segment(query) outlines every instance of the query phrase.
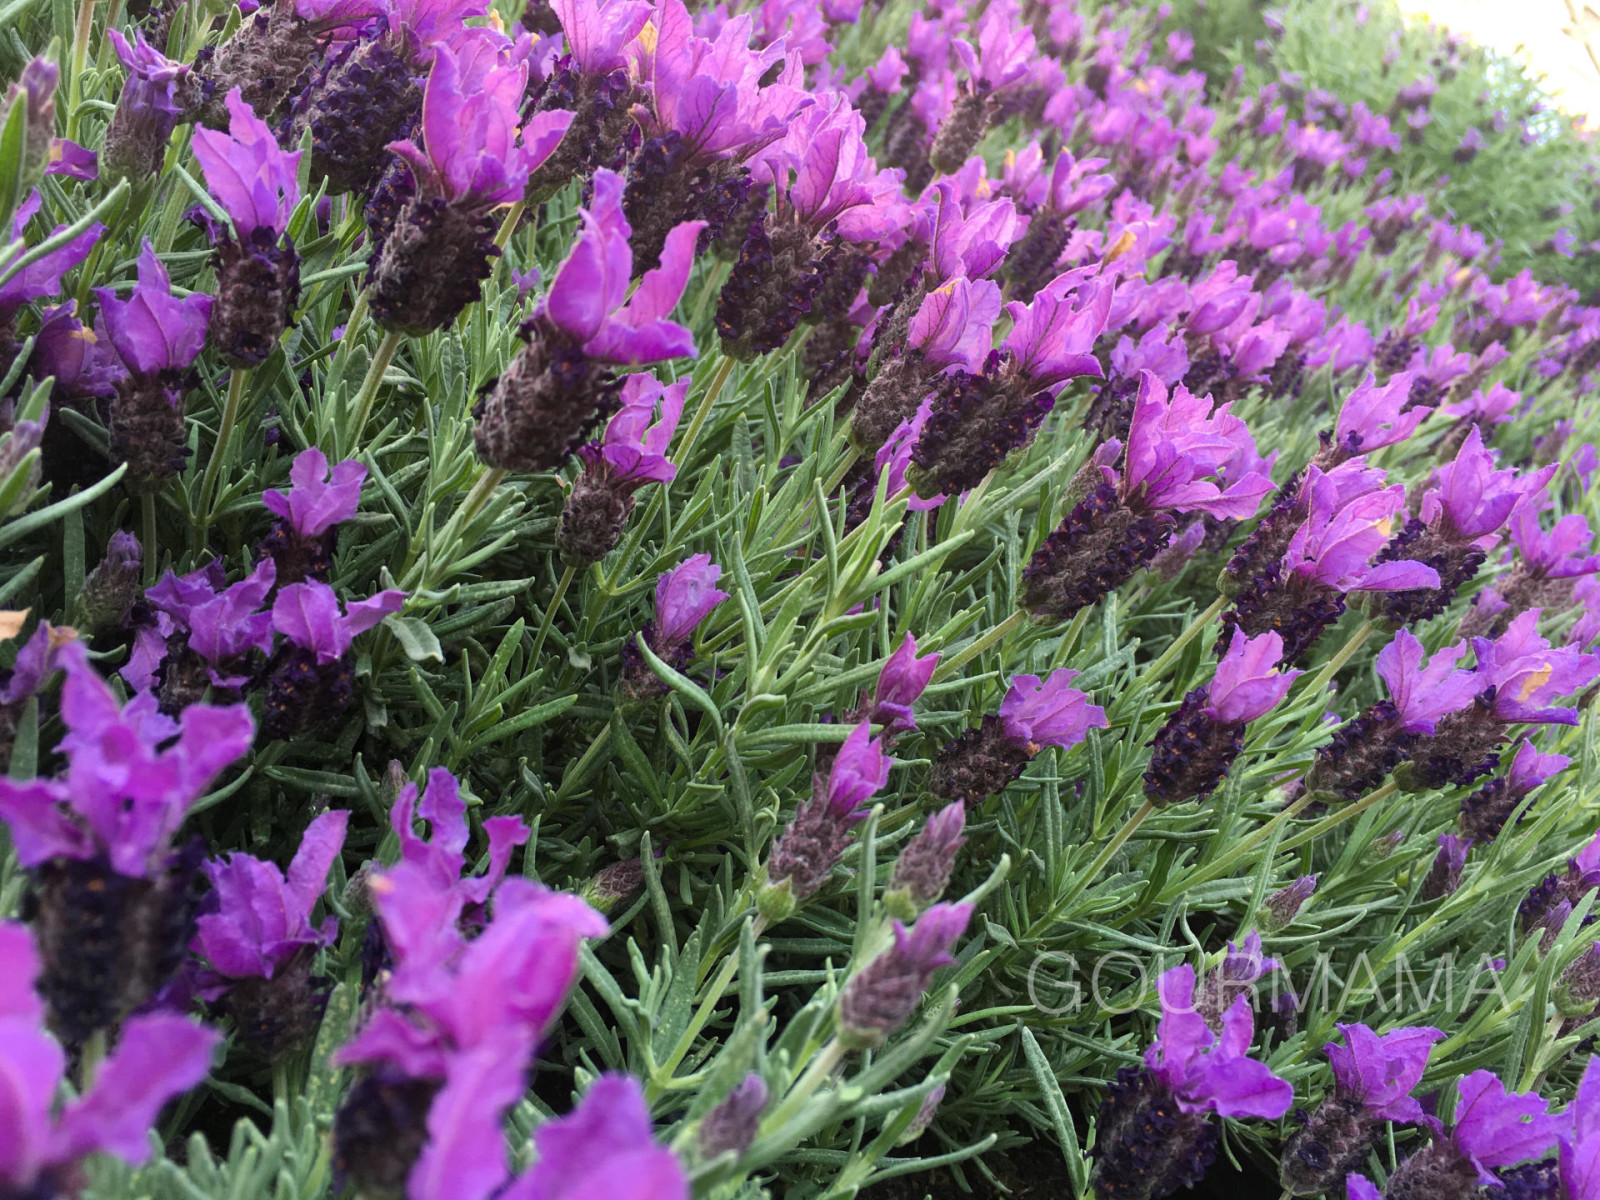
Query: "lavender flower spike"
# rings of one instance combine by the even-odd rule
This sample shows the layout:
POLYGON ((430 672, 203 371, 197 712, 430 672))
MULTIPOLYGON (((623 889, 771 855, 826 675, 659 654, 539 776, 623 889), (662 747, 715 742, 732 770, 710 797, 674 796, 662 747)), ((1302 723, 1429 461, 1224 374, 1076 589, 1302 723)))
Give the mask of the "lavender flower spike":
POLYGON ((1459 826, 1464 835, 1475 841, 1490 841, 1498 835, 1511 815, 1526 797, 1542 784, 1571 765, 1572 759, 1558 754, 1541 754, 1531 740, 1525 738, 1514 757, 1507 775, 1488 782, 1462 801, 1459 826))
POLYGON ((331 587, 314 580, 287 585, 279 590, 272 609, 273 626, 288 642, 276 659, 269 679, 262 731, 270 738, 285 738, 342 716, 353 697, 352 669, 346 658, 354 637, 404 607, 405 593, 390 589, 342 608, 331 587))
POLYGON ((922 915, 909 932, 898 920, 893 924, 894 943, 848 980, 839 998, 838 1028, 841 1041, 850 1049, 877 1049, 911 1017, 938 968, 955 961, 949 952, 966 928, 974 907, 969 904, 936 904, 922 915))
POLYGON ((527 84, 528 66, 492 41, 479 38, 462 45, 459 55, 443 44, 438 45, 424 93, 421 124, 422 146, 410 139, 389 145, 409 166, 415 188, 371 260, 366 284, 373 317, 386 329, 418 336, 450 325, 478 295, 496 257, 494 208, 520 199, 530 171, 553 153, 571 120, 570 112, 541 112, 519 130, 519 109, 527 84))
MULTIPOLYGON (((709 554, 702 553, 691 557, 659 577, 655 595, 655 617, 637 635, 659 657, 675 669, 685 670, 691 658, 690 641, 697 627, 729 595, 714 586, 721 576, 721 567, 711 562, 709 554)), ((638 698, 661 693, 665 686, 653 675, 633 641, 624 645, 622 690, 627 697, 638 698)))
POLYGON ((697 1146, 703 1159, 713 1159, 724 1153, 742 1154, 754 1140, 759 1128, 760 1117, 768 1102, 769 1091, 765 1082, 759 1074, 751 1072, 728 1095, 702 1119, 697 1136, 697 1146))
POLYGON ((200 127, 193 134, 193 147, 211 192, 232 219, 232 232, 217 227, 205 218, 216 254, 217 293, 210 324, 210 340, 230 366, 241 369, 259 365, 271 354, 289 321, 299 295, 299 255, 285 238, 289 218, 299 199, 298 168, 301 152, 283 153, 266 123, 258 118, 235 87, 226 98, 231 124, 227 134, 200 127))
POLYGON ((361 489, 367 475, 367 467, 353 459, 342 461, 330 469, 326 456, 314 446, 297 455, 290 469, 290 490, 286 493, 274 488, 262 492, 262 505, 278 518, 260 549, 275 561, 279 587, 310 579, 325 583, 331 571, 336 538, 334 527, 355 515, 359 505, 361 489))
POLYGON ((183 402, 186 372, 204 347, 212 306, 211 297, 196 293, 180 299, 172 294, 169 276, 147 240, 138 261, 138 282, 128 299, 119 299, 113 288, 96 288, 104 328, 129 374, 118 380, 109 418, 113 454, 129 464, 128 480, 140 486, 150 486, 181 471, 188 452, 183 402))
POLYGON ((942 896, 953 871, 957 852, 964 843, 965 806, 963 802, 955 801, 930 817, 920 832, 905 845, 895 863, 884 899, 891 912, 902 919, 910 919, 942 896))
POLYGON ((0 1191, 15 1196, 69 1195, 81 1181, 78 1163, 92 1153, 103 1152, 133 1164, 143 1163, 150 1155, 149 1132, 167 1101, 199 1084, 208 1073, 219 1034, 175 1014, 131 1017, 124 1023, 115 1049, 98 1068, 92 1088, 54 1115, 55 1101, 65 1079, 67 1062, 61 1046, 42 1029, 43 1006, 33 989, 41 964, 28 929, 12 922, 0 922, 0 1065, 0 1079, 6 1080, 6 1122, 0 1133, 0 1191))
POLYGON ((337 918, 330 915, 316 928, 309 916, 323 889, 324 880, 343 843, 349 813, 334 810, 317 817, 308 828, 285 877, 276 866, 239 853, 207 865, 207 873, 219 899, 218 911, 199 917, 194 948, 228 984, 224 1002, 243 1038, 271 1062, 303 1046, 315 1033, 325 1008, 327 991, 317 986, 311 973, 316 951, 332 942, 337 933, 337 918))
POLYGON ((934 795, 950 800, 980 801, 1003 790, 1047 744, 1065 749, 1084 741, 1090 728, 1109 728, 1104 708, 1090 703, 1086 694, 1068 685, 1080 672, 1059 668, 1042 681, 1036 675, 1015 675, 997 714, 985 715, 980 727, 962 734, 938 752, 927 786, 934 795))
POLYGON ((758 908, 773 922, 783 920, 820 888, 852 837, 854 826, 867 815, 865 805, 887 781, 891 760, 884 751, 882 740, 870 737, 870 724, 862 721, 851 732, 836 754, 827 780, 814 775, 812 796, 802 803, 769 852, 766 881, 757 899, 758 908))
POLYGON ((533 1132, 539 1161, 501 1194, 497 1200, 586 1200, 598 1196, 637 1197, 653 1200, 688 1200, 690 1190, 687 1177, 675 1154, 655 1141, 650 1113, 639 1084, 630 1075, 610 1074, 601 1076, 570 1114, 542 1125, 533 1132))
POLYGON ((578 448, 583 466, 563 509, 556 544, 565 562, 583 567, 599 561, 614 547, 634 506, 634 493, 648 482, 667 483, 676 477, 677 467, 665 456, 683 411, 690 380, 686 377, 670 385, 663 385, 651 374, 631 374, 622 381, 620 410, 609 421, 601 440, 578 448))
POLYGON ((128 75, 119 94, 116 109, 108 126, 100 158, 100 174, 109 182, 125 179, 137 184, 155 176, 161 168, 171 135, 191 99, 190 66, 168 59, 145 41, 143 33, 136 31, 131 44, 118 29, 107 28, 106 35, 128 75))
POLYGON ((582 226, 566 260, 557 271, 547 295, 519 332, 526 344, 475 411, 477 450, 484 461, 510 470, 555 470, 579 444, 598 415, 609 405, 617 385, 610 368, 615 365, 642 365, 696 354, 691 331, 668 319, 686 287, 702 222, 681 222, 666 235, 658 267, 646 271, 630 294, 636 263, 629 241, 632 231, 622 211, 623 180, 604 168, 596 173, 592 200, 580 213, 582 226))
POLYGON ((1328 1044, 1324 1047, 1335 1079, 1335 1091, 1324 1099, 1308 1120, 1285 1144, 1280 1160, 1280 1183, 1293 1196, 1314 1196, 1336 1192, 1340 1181, 1362 1164, 1381 1131, 1383 1122, 1416 1123, 1426 1120, 1423 1108, 1410 1094, 1422 1077, 1433 1043, 1444 1037, 1443 1031, 1429 1027, 1400 1028, 1380 1036, 1363 1024, 1340 1024, 1346 1045, 1328 1044))
POLYGON ((1154 1200, 1199 1182, 1214 1159, 1218 1135, 1205 1114, 1274 1119, 1282 1115, 1293 1101, 1293 1088, 1247 1055, 1254 1024, 1248 999, 1240 995, 1222 1018, 1223 1032, 1215 1034, 1195 1008, 1195 972, 1186 964, 1163 973, 1156 988, 1163 1009, 1155 1040, 1146 1051, 1144 1068, 1120 1068, 1100 1108, 1093 1183, 1099 1194, 1134 1200, 1154 1200))
POLYGON ((1146 796, 1160 806, 1208 796, 1227 774, 1243 745, 1244 726, 1274 708, 1284 697, 1301 671, 1278 669, 1284 642, 1275 630, 1250 639, 1238 628, 1211 682, 1192 690, 1155 736, 1150 763, 1144 775, 1146 796))

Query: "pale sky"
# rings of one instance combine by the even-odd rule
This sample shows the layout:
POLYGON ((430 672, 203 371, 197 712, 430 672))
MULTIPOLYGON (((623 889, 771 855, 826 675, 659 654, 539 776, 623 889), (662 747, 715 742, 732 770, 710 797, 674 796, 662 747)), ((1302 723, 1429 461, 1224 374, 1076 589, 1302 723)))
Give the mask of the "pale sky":
POLYGON ((1399 8, 1408 15, 1430 19, 1472 39, 1479 44, 1516 59, 1546 79, 1546 84, 1570 113, 1588 115, 1590 125, 1600 124, 1600 73, 1584 47, 1586 39, 1600 56, 1600 0, 1569 0, 1546 0, 1398 0, 1399 8))

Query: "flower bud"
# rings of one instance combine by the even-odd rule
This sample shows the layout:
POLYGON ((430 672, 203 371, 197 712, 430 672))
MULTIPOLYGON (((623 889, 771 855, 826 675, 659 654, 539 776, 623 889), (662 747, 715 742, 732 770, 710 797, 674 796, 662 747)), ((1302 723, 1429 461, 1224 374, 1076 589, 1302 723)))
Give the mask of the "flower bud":
POLYGON ((141 545, 133 533, 119 531, 112 535, 103 558, 86 576, 78 600, 78 621, 90 632, 113 628, 121 624, 140 593, 141 545))
POLYGON ((929 818, 923 829, 905 846, 894 866, 885 900, 891 911, 903 919, 910 919, 943 895, 954 867, 957 852, 966 839, 962 835, 965 815, 963 802, 957 801, 929 818))
POLYGON ((709 1161, 727 1152, 741 1156, 754 1140, 759 1127, 760 1117, 768 1099, 768 1089, 761 1075, 752 1072, 703 1118, 698 1133, 698 1146, 701 1156, 709 1161))

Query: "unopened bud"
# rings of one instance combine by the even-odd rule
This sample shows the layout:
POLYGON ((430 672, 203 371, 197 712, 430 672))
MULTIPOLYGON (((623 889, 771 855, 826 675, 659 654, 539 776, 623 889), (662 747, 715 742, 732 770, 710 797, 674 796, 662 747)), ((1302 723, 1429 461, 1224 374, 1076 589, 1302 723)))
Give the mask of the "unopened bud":
POLYGON ((1317 879, 1313 874, 1300 877, 1293 883, 1275 892, 1267 899, 1262 921, 1263 928, 1270 932, 1284 928, 1293 922, 1302 905, 1316 891, 1317 879))
POLYGON ((939 1084, 923 1100, 914 1118, 896 1141, 896 1146, 904 1146, 918 1139, 932 1123, 946 1090, 944 1084, 939 1084))
POLYGON ((103 558, 89 573, 84 580, 78 602, 81 625, 90 632, 112 628, 121 624, 139 594, 142 548, 137 538, 129 532, 120 531, 112 535, 103 558))
POLYGON ((643 887, 644 877, 641 858, 636 857, 613 863, 597 872, 579 890, 580 897, 603 915, 608 915, 615 909, 631 901, 643 887))
POLYGON ((702 1121, 698 1133, 698 1147, 702 1157, 709 1160, 726 1153, 742 1155, 754 1140, 768 1097, 767 1085, 759 1074, 752 1072, 731 1091, 728 1096, 711 1110, 702 1121))

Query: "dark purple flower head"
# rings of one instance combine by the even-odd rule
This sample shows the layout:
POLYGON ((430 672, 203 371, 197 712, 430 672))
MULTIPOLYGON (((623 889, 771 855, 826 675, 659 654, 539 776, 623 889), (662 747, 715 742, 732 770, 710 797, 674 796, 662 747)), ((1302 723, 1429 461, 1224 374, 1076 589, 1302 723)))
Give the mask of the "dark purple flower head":
POLYGON ((61 1047, 43 1028, 44 1007, 33 986, 41 965, 30 934, 23 925, 3 921, 0 925, 0 1077, 6 1081, 6 1120, 0 1128, 0 1188, 16 1196, 53 1196, 68 1187, 79 1161, 98 1151, 137 1165, 150 1156, 149 1134, 167 1101, 198 1085, 207 1076, 220 1035, 184 1017, 163 1014, 131 1017, 122 1024, 115 1048, 96 1070, 92 1087, 57 1113, 55 1103, 66 1075, 67 1059, 61 1047))
POLYGON ((1157 983, 1162 1012, 1156 1037, 1144 1055, 1147 1069, 1170 1091, 1183 1113, 1214 1113, 1230 1117, 1252 1116, 1274 1119, 1286 1112, 1293 1099, 1293 1087, 1273 1075, 1267 1066, 1247 1056, 1254 1029, 1249 999, 1241 994, 1223 1015, 1221 1034, 1213 1032, 1195 1006, 1195 972, 1191 966, 1183 965, 1165 972, 1157 983))
POLYGON ((1401 1123, 1417 1123, 1425 1119, 1424 1109, 1410 1094, 1426 1068, 1432 1044, 1445 1036, 1442 1031, 1429 1027, 1400 1028, 1380 1035, 1364 1024, 1339 1024, 1345 1039, 1344 1047, 1330 1042, 1324 1046, 1341 1098, 1359 1103, 1365 1112, 1376 1118, 1401 1123))
POLYGON ((196 293, 180 299, 172 293, 169 276, 147 240, 138 261, 138 282, 128 299, 119 299, 112 288, 94 288, 101 305, 101 317, 114 348, 130 372, 138 376, 152 377, 162 372, 188 369, 204 347, 212 301, 211 297, 196 293))
POLYGON ((1044 681, 1033 675, 1015 675, 998 712, 1006 736, 1019 746, 1034 747, 1049 745, 1067 748, 1084 741, 1089 728, 1109 728, 1105 710, 1088 702, 1086 694, 1067 685, 1081 672, 1065 668, 1052 671, 1044 681))
POLYGON ((629 292, 634 267, 629 225, 622 212, 623 180, 613 172, 602 168, 595 173, 592 201, 580 211, 581 229, 539 309, 539 314, 580 343, 585 357, 602 361, 635 365, 695 355, 691 332, 668 319, 686 285, 703 221, 682 222, 668 232, 659 267, 645 272, 637 288, 629 292))
POLYGON ((411 140, 392 142, 388 148, 403 158, 412 171, 419 193, 468 208, 487 208, 521 199, 530 173, 554 152, 572 119, 570 111, 539 112, 522 129, 518 125, 520 107, 526 86, 528 67, 488 39, 475 38, 462 45, 459 53, 439 44, 424 93, 421 127, 422 146, 411 140))
POLYGON ((314 654, 318 664, 326 665, 343 658, 356 635, 380 623, 386 616, 401 611, 406 597, 404 592, 392 588, 367 599, 351 603, 342 610, 332 587, 317 581, 307 581, 286 586, 279 590, 272 609, 272 626, 293 644, 314 654))
MULTIPOLYGON (((1491 1170, 1542 1157, 1572 1128, 1571 1116, 1548 1113, 1548 1102, 1534 1093, 1510 1093, 1492 1071, 1478 1070, 1468 1075, 1458 1083, 1458 1101, 1449 1137, 1455 1148, 1464 1154, 1478 1171, 1479 1183, 1496 1188, 1501 1183, 1491 1170)), ((1428 1118, 1427 1123, 1442 1130, 1438 1122, 1428 1118)))
POLYGON ((1492 548, 1497 533, 1523 498, 1541 491, 1559 468, 1557 463, 1522 476, 1512 469, 1495 469, 1495 455, 1485 448, 1479 428, 1474 424, 1455 460, 1439 469, 1438 486, 1425 492, 1420 517, 1430 525, 1437 525, 1456 540, 1476 542, 1483 549, 1492 548))
POLYGON ((1158 377, 1148 371, 1142 373, 1128 440, 1125 471, 1120 475, 1111 465, 1120 446, 1107 442, 1094 457, 1107 481, 1118 487, 1125 503, 1134 510, 1171 509, 1179 512, 1200 511, 1219 518, 1246 519, 1253 515, 1262 497, 1274 490, 1269 474, 1250 468, 1225 475, 1236 461, 1261 462, 1246 423, 1231 413, 1229 403, 1213 408, 1210 397, 1196 397, 1181 385, 1169 393, 1158 377))
POLYGON ((1425 666, 1426 652, 1421 642, 1405 629, 1401 629, 1377 657, 1376 670, 1385 683, 1396 712, 1395 719, 1405 732, 1431 735, 1441 717, 1467 708, 1483 686, 1472 671, 1460 669, 1455 664, 1466 654, 1466 644, 1459 644, 1439 650, 1425 666))
POLYGON ((1284 640, 1275 630, 1252 638, 1236 627, 1227 651, 1219 663, 1211 683, 1205 712, 1212 720, 1225 725, 1248 723, 1267 713, 1285 697, 1301 670, 1279 670, 1284 640))
POLYGON ((1481 688, 1494 687, 1493 711, 1504 722, 1578 724, 1576 709, 1548 706, 1560 697, 1571 695, 1591 683, 1600 673, 1600 657, 1580 653, 1573 647, 1553 648, 1537 631, 1540 609, 1529 609, 1516 617, 1503 635, 1495 639, 1475 638, 1471 641, 1477 658, 1476 681, 1481 688))
POLYGON ((653 133, 679 135, 694 166, 717 160, 741 161, 783 139, 797 110, 814 102, 803 86, 803 69, 797 57, 788 56, 783 41, 752 50, 753 17, 748 12, 731 18, 710 37, 696 36, 690 15, 681 0, 658 0, 655 12, 655 43, 647 53, 640 73, 652 82, 653 133))
MULTIPOLYGON (((55 296, 60 293, 64 274, 85 260, 106 228, 97 222, 65 245, 39 258, 0 285, 0 324, 6 323, 26 303, 55 296)), ((26 226, 41 207, 41 196, 35 190, 24 200, 15 213, 11 234, 12 239, 23 239, 26 226)), ((66 230, 63 224, 52 231, 52 236, 66 230)))
POLYGON ((697 554, 659 577, 655 595, 656 632, 660 645, 669 646, 686 642, 697 627, 729 595, 715 587, 723 569, 712 562, 709 554, 697 554))
POLYGON ((211 192, 231 218, 241 240, 258 229, 270 229, 276 238, 283 235, 300 194, 297 173, 301 152, 284 153, 269 128, 242 98, 239 87, 228 92, 226 103, 231 120, 228 134, 198 126, 193 133, 193 149, 211 192))
POLYGON ((938 969, 955 961, 949 953, 967 926, 973 911, 973 905, 940 903, 928 908, 909 931, 899 920, 893 923, 894 943, 848 980, 839 998, 839 1036, 851 1049, 879 1048, 912 1015, 938 969))
POLYGON ((319 928, 311 925, 310 912, 323 891, 328 870, 342 849, 349 813, 341 809, 324 813, 310 823, 286 875, 273 864, 239 853, 208 863, 205 870, 218 896, 218 910, 199 917, 194 947, 220 975, 233 979, 256 978, 269 979, 304 946, 329 946, 338 932, 337 917, 328 916, 319 928))
POLYGON ((0 817, 9 825, 19 863, 29 868, 53 858, 90 860, 105 856, 114 872, 139 878, 164 862, 173 836, 188 809, 220 772, 249 749, 255 733, 248 706, 214 707, 191 704, 176 722, 158 713, 156 697, 142 693, 123 707, 76 642, 61 646, 58 657, 66 673, 61 699, 61 716, 69 731, 59 745, 68 762, 65 776, 21 782, 0 778, 0 817))
POLYGON ((263 506, 289 525, 302 538, 318 538, 333 526, 351 518, 358 510, 361 488, 367 475, 367 468, 355 459, 342 461, 330 470, 327 457, 314 446, 297 455, 290 469, 291 489, 286 493, 272 488, 262 493, 263 506))
POLYGON ((1225 983, 1235 985, 1253 985, 1268 973, 1279 968, 1281 964, 1276 960, 1264 955, 1261 936, 1257 930, 1250 930, 1241 946, 1229 941, 1220 969, 1221 978, 1225 983))
POLYGON ((664 385, 651 374, 631 374, 622 381, 620 410, 609 420, 600 442, 581 447, 579 453, 587 464, 603 461, 608 478, 640 484, 650 482, 666 483, 675 478, 677 468, 666 456, 683 411, 690 381, 687 376, 670 385, 664 385))
POLYGON ((886 736, 917 729, 912 706, 927 687, 941 657, 936 653, 918 657, 915 637, 908 632, 903 642, 885 662, 876 685, 870 717, 872 722, 881 726, 886 736))
POLYGON ((538 1162, 501 1194, 500 1200, 588 1200, 592 1197, 636 1197, 640 1200, 688 1200, 690 1190, 686 1173, 672 1151, 656 1143, 650 1111, 638 1082, 629 1075, 607 1074, 594 1081, 581 1102, 567 1115, 540 1125, 533 1133, 538 1162))

